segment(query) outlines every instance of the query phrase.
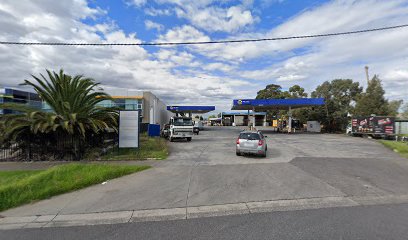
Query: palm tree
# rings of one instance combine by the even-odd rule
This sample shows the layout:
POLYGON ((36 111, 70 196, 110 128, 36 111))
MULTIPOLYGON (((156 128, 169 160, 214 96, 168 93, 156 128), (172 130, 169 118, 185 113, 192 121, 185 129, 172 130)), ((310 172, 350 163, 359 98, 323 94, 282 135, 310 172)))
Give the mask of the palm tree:
MULTIPOLYGON (((91 131, 95 133, 110 128, 117 130, 117 125, 118 113, 117 109, 98 106, 98 103, 108 99, 111 99, 109 95, 101 91, 102 89, 95 90, 99 84, 90 78, 85 78, 81 75, 77 75, 73 77, 64 73, 62 68, 58 74, 47 70, 49 80, 40 73, 41 79, 33 75, 31 76, 36 80, 36 84, 26 79, 22 85, 32 86, 41 98, 51 109, 54 114, 54 121, 58 126, 53 129, 60 128, 71 134, 79 134, 84 137, 87 131, 91 131)), ((50 126, 44 124, 46 128, 50 126)))
POLYGON ((35 81, 25 80, 22 85, 31 86, 38 94, 41 99, 50 107, 50 111, 39 110, 17 104, 2 104, 0 108, 7 109, 11 109, 19 112, 19 114, 5 115, 3 116, 1 129, 5 139, 25 139, 29 135, 57 133, 67 134, 85 140, 86 136, 90 134, 97 134, 110 129, 117 132, 118 120, 118 113, 117 109, 98 106, 100 102, 112 98, 98 87, 99 83, 90 78, 86 78, 81 75, 77 75, 73 77, 64 73, 62 69, 58 73, 47 70, 48 79, 40 73, 40 77, 32 76, 35 81))

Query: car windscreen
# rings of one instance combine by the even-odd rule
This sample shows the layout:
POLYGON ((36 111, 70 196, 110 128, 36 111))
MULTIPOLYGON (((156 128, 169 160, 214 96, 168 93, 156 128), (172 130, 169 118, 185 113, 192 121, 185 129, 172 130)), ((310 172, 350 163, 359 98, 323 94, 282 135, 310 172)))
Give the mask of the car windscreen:
POLYGON ((239 139, 255 140, 261 140, 260 137, 260 135, 256 133, 242 133, 239 135, 239 139))
POLYGON ((181 118, 177 119, 174 119, 174 125, 177 126, 192 126, 192 120, 190 119, 186 119, 181 118))

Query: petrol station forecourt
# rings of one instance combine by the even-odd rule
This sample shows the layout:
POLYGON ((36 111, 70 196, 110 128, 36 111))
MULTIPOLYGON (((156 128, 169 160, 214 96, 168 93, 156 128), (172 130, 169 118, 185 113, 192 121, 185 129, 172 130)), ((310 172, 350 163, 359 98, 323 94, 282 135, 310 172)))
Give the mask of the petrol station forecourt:
MULTIPOLYGON (((143 163, 153 166, 151 169, 80 190, 5 211, 0 213, 4 218, 0 220, 8 224, 0 224, 0 228, 36 228, 121 223, 147 221, 178 220, 214 216, 250 214, 261 212, 268 212, 337 207, 349 207, 400 202, 408 202, 408 191, 405 185, 408 180, 408 164, 395 153, 370 140, 335 134, 281 134, 273 132, 267 127, 257 128, 267 136, 268 150, 266 158, 250 156, 235 156, 235 139, 247 126, 225 127, 215 127, 207 126, 201 135, 194 135, 191 142, 179 141, 169 142, 170 155, 165 161, 149 160, 143 163)), ((272 109, 292 109, 301 107, 320 106, 324 104, 324 99, 239 99, 233 100, 232 110, 266 111, 272 109)), ((167 108, 182 118, 190 118, 192 114, 215 110, 215 106, 168 106, 167 108)))
POLYGON ((169 143, 170 153, 168 159, 160 161, 152 160, 143 163, 153 166, 151 169, 87 188, 9 210, 0 213, 4 217, 2 221, 24 221, 14 225, 6 224, 0 226, 13 228, 30 227, 49 227, 102 224, 144 221, 172 220, 225 215, 253 214, 259 212, 290 211, 295 210, 334 207, 346 207, 408 201, 408 191, 404 184, 408 181, 408 164, 395 153, 370 140, 334 134, 280 134, 261 129, 268 137, 268 153, 266 158, 235 155, 235 139, 245 127, 224 127, 208 127, 190 142, 178 141, 169 143))
MULTIPOLYGON (((300 108, 305 107, 319 106, 324 105, 324 98, 299 98, 295 99, 234 99, 233 101, 231 110, 247 110, 249 115, 250 109, 253 113, 258 112, 270 110, 289 110, 288 132, 291 132, 292 117, 291 112, 292 109, 300 108)), ((255 128, 255 114, 253 114, 252 128, 255 128)))

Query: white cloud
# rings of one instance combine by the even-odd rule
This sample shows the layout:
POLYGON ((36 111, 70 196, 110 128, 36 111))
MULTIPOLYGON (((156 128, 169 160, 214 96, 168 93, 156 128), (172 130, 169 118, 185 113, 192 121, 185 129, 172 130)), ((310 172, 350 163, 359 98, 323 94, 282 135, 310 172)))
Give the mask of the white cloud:
POLYGON ((246 26, 253 24, 256 21, 249 10, 245 10, 238 6, 233 6, 226 9, 213 6, 200 9, 201 8, 178 8, 176 11, 178 17, 185 18, 189 20, 193 26, 195 26, 208 32, 218 31, 227 32, 234 32, 246 26))
MULTIPOLYGON (((246 27, 251 25, 257 21, 257 17, 253 16, 251 12, 248 8, 252 6, 253 0, 245 0, 240 4, 227 7, 222 6, 223 1, 205 0, 198 0, 194 1, 184 0, 157 0, 155 1, 161 4, 170 4, 175 6, 175 12, 178 17, 186 19, 195 27, 207 32, 214 32, 218 31, 223 32, 235 32, 246 27)), ((159 15, 161 10, 155 9, 150 9, 147 11, 153 15, 159 15)))
POLYGON ((404 69, 393 69, 389 71, 383 76, 387 79, 393 81, 399 80, 408 79, 408 70, 404 69))
POLYGON ((146 29, 150 30, 151 29, 156 29, 158 31, 162 31, 164 28, 165 27, 161 24, 154 22, 150 20, 145 20, 145 23, 146 29))
POLYGON ((172 64, 173 67, 187 66, 192 67, 196 67, 200 65, 199 61, 195 61, 195 56, 187 52, 183 51, 184 52, 179 52, 175 50, 171 49, 172 50, 166 49, 162 49, 155 54, 158 59, 159 60, 163 62, 167 62, 172 64))
POLYGON ((226 64, 219 62, 215 62, 203 66, 203 69, 210 71, 214 71, 217 70, 225 72, 230 72, 236 68, 236 67, 232 65, 226 64))
POLYGON ((287 74, 289 75, 280 76, 277 78, 277 82, 289 81, 300 80, 304 79, 307 77, 303 75, 293 74, 287 74))
POLYGON ((126 2, 128 3, 126 4, 137 6, 135 7, 140 7, 146 4, 147 2, 147 0, 130 0, 126 2))
MULTIPOLYGON (((181 66, 193 69, 199 67, 200 63, 193 54, 186 51, 175 51, 167 54, 162 51, 158 54, 150 53, 140 46, 124 47, 117 46, 109 47, 75 47, 53 46, 10 46, 0 45, 0 63, 2 67, 0 71, 1 78, 0 85, 5 86, 17 86, 25 79, 30 79, 30 74, 36 75, 43 73, 45 69, 58 70, 62 68, 70 74, 81 74, 94 78, 105 86, 128 89, 150 90, 168 103, 199 102, 205 104, 209 104, 213 101, 225 103, 225 99, 229 99, 236 91, 236 79, 221 78, 210 74, 206 74, 207 79, 198 78, 195 74, 187 75, 181 66)), ((0 2, 0 23, 1 40, 41 41, 98 42, 141 42, 136 33, 126 34, 111 22, 101 23, 93 26, 82 23, 81 18, 94 18, 104 14, 104 11, 88 7, 85 1, 76 0, 56 1, 33 1, 19 4, 11 0, 0 2)), ((185 26, 163 35, 163 39, 184 40, 209 39, 193 27, 185 26)))
POLYGON ((151 16, 169 16, 173 14, 173 11, 170 9, 161 9, 151 8, 148 8, 144 9, 145 14, 151 16))
MULTIPOLYGON (((230 39, 267 38, 293 36, 299 35, 320 34, 344 31, 356 30, 374 27, 400 24, 402 22, 407 22, 408 14, 408 7, 404 5, 404 1, 385 1, 373 0, 361 1, 339 0, 328 3, 316 8, 310 9, 296 16, 275 28, 264 34, 256 32, 231 36, 230 39)), ((203 51, 207 50, 207 55, 216 58, 230 60, 240 59, 245 60, 254 59, 265 55, 278 56, 298 48, 311 46, 327 40, 323 38, 316 38, 314 39, 301 39, 282 41, 273 41, 253 43, 221 45, 217 48, 213 47, 209 49, 203 47, 198 50, 203 51)), ((375 35, 383 35, 387 32, 382 33, 372 33, 375 35)), ((347 37, 337 37, 337 39, 349 38, 347 37)), ((329 40, 334 38, 326 38, 329 40)))
MULTIPOLYGON (((408 28, 395 30, 337 37, 253 43, 204 46, 199 46, 192 49, 210 58, 230 62, 239 62, 242 70, 237 72, 237 76, 253 79, 278 82, 284 86, 289 86, 296 83, 305 86, 308 90, 312 90, 319 84, 326 80, 331 80, 335 78, 352 78, 364 85, 365 81, 363 67, 368 64, 372 73, 380 74, 388 97, 393 98, 403 98, 407 100, 406 90, 401 85, 408 86, 408 78, 402 69, 407 69, 408 43, 408 28), (259 67, 255 70, 245 70, 245 64, 259 61, 266 58, 275 59, 273 58, 283 59, 259 67)), ((242 34, 230 38, 263 38, 326 33, 395 25, 408 22, 408 8, 405 1, 357 1, 337 0, 303 12, 265 34, 255 32, 251 34, 242 34)))
MULTIPOLYGON (((297 83, 310 91, 324 81, 336 78, 351 78, 365 84, 364 65, 370 65, 370 75, 379 74, 382 80, 388 97, 393 99, 402 98, 407 100, 408 72, 408 28, 388 31, 328 38, 255 43, 165 47, 152 51, 138 46, 126 47, 106 47, 0 46, 0 65, 1 85, 16 86, 31 75, 43 72, 45 68, 57 70, 62 67, 71 74, 82 74, 95 78, 106 86, 153 91, 169 104, 216 104, 218 109, 228 110, 232 98, 253 98, 257 91, 272 82, 280 84, 286 88, 297 83)), ((188 23, 158 33, 156 41, 167 42, 196 41, 209 41, 213 39, 212 31, 225 31, 229 39, 271 37, 334 32, 400 24, 408 21, 408 7, 404 1, 386 1, 374 0, 360 1, 338 0, 301 12, 277 27, 265 32, 238 33, 256 22, 256 18, 250 11, 253 1, 249 0, 230 6, 232 1, 225 0, 216 4, 211 0, 188 1, 184 0, 154 0, 165 5, 159 9, 147 8, 143 11, 150 16, 167 16, 178 13, 181 18, 186 19, 188 23), (239 18, 246 14, 248 18, 239 18)), ((81 19, 105 17, 106 12, 98 8, 90 8, 85 0, 48 1, 22 1, 2 0, 0 6, 0 41, 34 41, 107 42, 141 42, 139 34, 127 34, 118 27, 113 20, 100 21, 95 25, 84 24, 81 19)), ((157 22, 146 22, 146 28, 153 27, 157 22)))
POLYGON ((183 42, 204 41, 210 41, 210 38, 200 31, 193 27, 188 25, 184 25, 184 26, 174 28, 169 30, 166 34, 162 35, 159 36, 159 41, 162 42, 183 42))

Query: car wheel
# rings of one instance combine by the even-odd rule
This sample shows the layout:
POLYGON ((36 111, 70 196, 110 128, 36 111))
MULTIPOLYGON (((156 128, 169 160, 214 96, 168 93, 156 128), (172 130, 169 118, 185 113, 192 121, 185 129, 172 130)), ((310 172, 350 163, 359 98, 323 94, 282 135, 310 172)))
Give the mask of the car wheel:
POLYGON ((192 139, 193 138, 189 137, 188 136, 187 141, 191 141, 192 139))
POLYGON ((241 156, 241 153, 237 151, 236 150, 236 155, 239 156, 241 156))

